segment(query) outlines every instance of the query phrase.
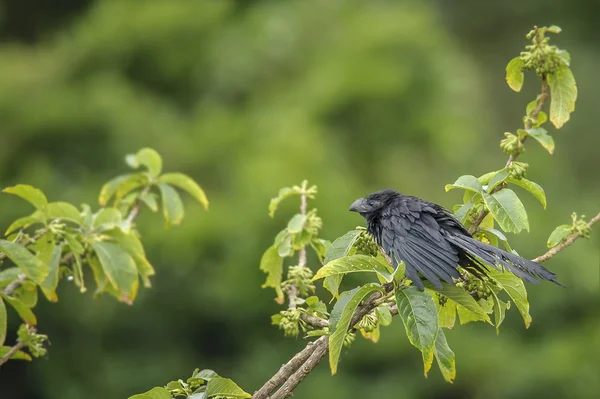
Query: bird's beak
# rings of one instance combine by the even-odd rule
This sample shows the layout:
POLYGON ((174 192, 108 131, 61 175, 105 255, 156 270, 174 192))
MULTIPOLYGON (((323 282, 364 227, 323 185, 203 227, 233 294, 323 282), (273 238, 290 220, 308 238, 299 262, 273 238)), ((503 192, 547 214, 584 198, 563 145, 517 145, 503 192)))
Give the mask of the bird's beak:
POLYGON ((349 209, 349 211, 361 213, 367 212, 368 211, 367 202, 365 198, 359 198, 352 203, 349 209))

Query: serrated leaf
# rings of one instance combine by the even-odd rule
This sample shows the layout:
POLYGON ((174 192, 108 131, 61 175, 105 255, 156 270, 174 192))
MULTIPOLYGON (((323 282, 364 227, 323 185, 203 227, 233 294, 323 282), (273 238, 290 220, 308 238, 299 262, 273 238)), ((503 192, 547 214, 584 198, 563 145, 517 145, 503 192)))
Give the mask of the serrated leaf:
POLYGON ((295 214, 289 222, 287 228, 289 233, 292 234, 296 234, 302 231, 307 219, 307 215, 297 214, 295 214))
POLYGON ((546 208, 546 196, 544 191, 542 187, 536 183, 527 179, 523 178, 521 179, 517 179, 509 178, 507 182, 514 184, 523 188, 532 194, 542 205, 545 210, 546 208))
POLYGON ((463 175, 458 178, 453 184, 447 184, 445 187, 445 191, 447 192, 454 188, 458 188, 475 192, 479 192, 483 191, 483 189, 477 178, 471 175, 463 175))
POLYGON ((200 203, 207 211, 210 203, 209 202, 206 195, 204 191, 193 179, 186 175, 181 173, 170 173, 162 175, 159 179, 160 181, 177 187, 184 190, 200 203))
POLYGON ((92 247, 96 253, 106 277, 118 295, 118 299, 126 303, 131 304, 136 297, 139 283, 138 278, 138 274, 135 262, 129 254, 116 243, 99 241, 91 241, 92 247))
POLYGON ((27 277, 37 283, 41 283, 49 273, 49 267, 42 262, 21 245, 16 243, 4 240, 0 240, 0 250, 20 268, 27 277))
POLYGON ((122 214, 118 209, 114 208, 101 208, 94 216, 92 227, 97 228, 101 226, 105 227, 107 230, 121 224, 122 218, 122 214))
POLYGON ((171 395, 169 391, 166 389, 162 387, 155 387, 149 391, 131 396, 127 399, 171 399, 171 395))
POLYGON ((43 209, 44 213, 48 219, 62 219, 77 223, 77 224, 82 225, 83 223, 83 218, 77 208, 71 204, 66 202, 62 202, 58 201, 47 204, 43 209))
POLYGON ((133 168, 137 168, 140 166, 145 166, 152 177, 158 177, 162 170, 162 159, 160 155, 154 149, 150 148, 143 148, 139 150, 135 156, 128 155, 126 158, 127 163, 133 168))
POLYGON ((291 196, 300 194, 295 190, 288 187, 280 189, 277 197, 272 198, 269 204, 268 211, 270 217, 273 217, 277 209, 279 204, 285 199, 291 196))
POLYGON ((40 190, 34 187, 29 185, 20 184, 14 186, 3 189, 3 192, 19 196, 20 197, 33 205, 35 208, 40 209, 48 203, 47 199, 44 193, 40 190))
POLYGON ((395 290, 396 300, 400 316, 405 327, 406 333, 411 344, 421 351, 424 365, 424 374, 426 376, 433 362, 435 349, 435 342, 439 331, 437 313, 437 309, 432 297, 427 291, 421 291, 415 287, 407 287, 407 288, 395 290))
POLYGON ((337 371, 337 366, 343 345, 345 336, 348 330, 353 315, 357 307, 364 298, 371 293, 377 291, 381 291, 381 286, 374 283, 369 283, 349 291, 343 292, 333 308, 329 322, 330 333, 329 342, 329 358, 331 373, 333 376, 337 371))
POLYGON ((276 300, 278 303, 282 304, 284 300, 284 296, 281 287, 283 268, 283 258, 278 253, 277 248, 273 245, 266 250, 263 255, 260 262, 260 270, 268 274, 265 282, 262 286, 262 288, 271 287, 275 289, 277 295, 276 300))
POLYGON ((0 294, 4 300, 13 307, 18 314, 22 320, 30 325, 36 325, 37 321, 36 317, 29 307, 27 307, 24 303, 19 300, 15 298, 10 297, 4 294, 0 294))
POLYGON ((506 79, 507 83, 512 90, 516 92, 520 91, 523 85, 524 80, 523 63, 520 57, 515 57, 507 64, 506 69, 506 79))
POLYGON ((7 313, 5 305, 3 300, 1 296, 0 297, 0 346, 4 344, 6 338, 7 324, 7 313))
MULTIPOLYGON (((31 361, 32 359, 30 355, 25 352, 19 350, 13 354, 10 358, 10 360, 22 360, 31 361)), ((12 348, 13 347, 7 346, 3 346, 1 347, 0 348, 0 358, 2 358, 7 354, 9 353, 12 348)))
POLYGON ((507 308, 507 304, 499 299, 496 293, 492 291, 491 297, 493 302, 493 311, 495 318, 495 323, 497 334, 499 334, 499 329, 505 317, 505 312, 507 308))
POLYGON ((447 283, 442 283, 442 288, 435 287, 435 286, 427 280, 424 284, 427 289, 437 292, 445 296, 450 300, 456 303, 459 307, 463 307, 465 310, 474 314, 473 318, 478 321, 484 321, 491 324, 491 321, 488 315, 475 300, 471 295, 461 288, 447 283))
POLYGON ((564 224, 566 225, 561 225, 555 228, 556 229, 552 232, 547 241, 547 248, 551 248, 559 244, 567 237, 572 233, 572 226, 564 224))
POLYGON ((533 138, 541 144, 543 148, 551 154, 553 154, 555 148, 555 144, 552 136, 548 135, 546 129, 540 127, 536 127, 527 130, 519 129, 517 133, 527 135, 533 138))
POLYGON ((490 270, 488 274, 493 279, 499 284, 500 288, 504 289, 517 307, 523 318, 526 328, 528 328, 532 320, 531 316, 529 313, 529 304, 527 298, 527 292, 523 281, 519 278, 509 272, 503 272, 495 270, 490 270))
POLYGON ((355 272, 373 272, 378 274, 389 282, 392 278, 392 274, 388 271, 388 266, 372 256, 356 254, 336 259, 326 264, 320 268, 312 279, 314 281, 329 276, 339 274, 345 274, 355 272))
POLYGON ((234 382, 231 379, 219 377, 214 377, 208 382, 206 390, 206 396, 209 398, 215 396, 225 396, 231 398, 249 398, 252 396, 243 390, 234 382))
POLYGON ((163 207, 163 213, 165 220, 167 224, 180 224, 183 219, 184 215, 184 209, 183 204, 181 198, 177 192, 169 185, 164 183, 160 183, 159 187, 161 194, 162 203, 163 207))
POLYGON ((443 330, 439 327, 435 342, 435 357, 440 370, 443 376, 446 381, 452 383, 456 376, 455 354, 450 348, 448 344, 443 330))
POLYGON ((563 63, 556 72, 548 76, 548 81, 550 88, 551 95, 550 114, 550 120, 558 130, 570 119, 570 113, 574 111, 578 92, 577 89, 575 79, 569 67, 563 63))
POLYGON ((324 263, 326 264, 334 260, 345 256, 349 253, 361 232, 361 230, 351 230, 342 236, 333 241, 326 251, 325 256, 324 263))
POLYGON ((529 225, 526 211, 522 203, 516 194, 512 190, 505 188, 493 194, 484 193, 483 196, 486 206, 493 215, 495 219, 503 230, 507 232, 519 233, 523 229, 529 231, 529 225))

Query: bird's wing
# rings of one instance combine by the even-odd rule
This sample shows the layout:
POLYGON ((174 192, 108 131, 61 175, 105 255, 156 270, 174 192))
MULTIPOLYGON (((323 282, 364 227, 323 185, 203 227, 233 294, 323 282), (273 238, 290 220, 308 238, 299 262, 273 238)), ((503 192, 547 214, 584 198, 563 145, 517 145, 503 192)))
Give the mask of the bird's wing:
POLYGON ((419 272, 436 286, 441 287, 440 277, 447 282, 453 284, 453 278, 460 278, 457 268, 459 257, 457 250, 445 239, 436 220, 433 216, 437 211, 430 206, 413 201, 403 201, 399 206, 391 207, 382 215, 381 222, 382 226, 381 245, 384 250, 392 259, 395 267, 397 261, 403 261, 406 265, 406 275, 420 288, 424 288, 417 273, 419 272))

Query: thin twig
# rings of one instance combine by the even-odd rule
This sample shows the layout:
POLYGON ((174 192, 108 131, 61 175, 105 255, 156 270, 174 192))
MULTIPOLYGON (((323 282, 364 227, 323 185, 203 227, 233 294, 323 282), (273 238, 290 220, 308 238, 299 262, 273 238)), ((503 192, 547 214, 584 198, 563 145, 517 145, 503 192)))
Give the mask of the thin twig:
POLYGON ((19 274, 17 278, 6 286, 3 291, 3 294, 8 296, 12 296, 14 292, 18 289, 27 278, 28 277, 24 274, 19 274))
POLYGON ((131 225, 141 209, 141 207, 143 203, 142 197, 149 193, 150 189, 151 189, 151 185, 149 183, 144 189, 140 194, 140 195, 135 205, 131 210, 126 220, 127 220, 128 224, 131 225))
POLYGON ((12 347, 11 348, 1 359, 0 357, 0 366, 1 366, 5 363, 24 346, 24 342, 20 341, 12 347))
MULTIPOLYGON (((543 108, 550 94, 550 90, 546 75, 542 75, 542 88, 541 94, 536 106, 529 116, 528 114, 525 124, 525 130, 530 130, 533 126, 533 122, 538 119, 539 115, 543 108)), ((487 210, 482 210, 472 223, 468 229, 469 233, 474 234, 478 229, 484 218, 488 215, 489 211, 487 210)), ((510 155, 505 165, 505 168, 509 168, 520 154, 522 152, 518 149, 515 153, 510 155)), ((492 190, 490 194, 500 191, 506 185, 500 184, 492 190)), ((520 137, 520 143, 523 144, 527 138, 527 136, 520 137)))
MULTIPOLYGON (((298 287, 294 284, 290 284, 285 287, 285 291, 288 297, 288 309, 296 309, 297 307, 296 299, 298 294, 298 287)), ((302 267, 306 266, 307 262, 306 248, 303 246, 299 249, 298 256, 298 267, 302 267)), ((301 201, 300 206, 300 211, 301 215, 306 216, 307 214, 307 197, 304 189, 300 196, 301 201)))
MULTIPOLYGON (((578 238, 582 236, 579 232, 575 232, 564 241, 560 244, 552 248, 544 254, 533 259, 533 261, 539 263, 544 262, 548 260, 566 248, 574 243, 578 238)), ((599 213, 589 221, 588 226, 590 228, 596 223, 600 220, 600 213, 599 213)))

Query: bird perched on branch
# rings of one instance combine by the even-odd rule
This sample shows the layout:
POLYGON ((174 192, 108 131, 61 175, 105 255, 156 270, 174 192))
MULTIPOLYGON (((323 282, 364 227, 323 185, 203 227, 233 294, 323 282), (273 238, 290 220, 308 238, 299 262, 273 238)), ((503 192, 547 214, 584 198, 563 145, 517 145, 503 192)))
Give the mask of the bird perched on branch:
POLYGON ((406 264, 406 276, 411 279, 418 288, 424 289, 418 272, 437 287, 441 288, 440 278, 451 284, 461 276, 456 267, 460 266, 482 279, 490 266, 499 269, 504 268, 526 281, 537 283, 536 277, 554 282, 560 285, 556 280, 556 275, 537 263, 474 239, 461 223, 453 217, 449 211, 438 205, 413 196, 407 196, 390 189, 374 192, 365 198, 360 198, 353 202, 349 210, 357 212, 366 219, 368 231, 391 260, 395 269, 401 260, 406 264))

